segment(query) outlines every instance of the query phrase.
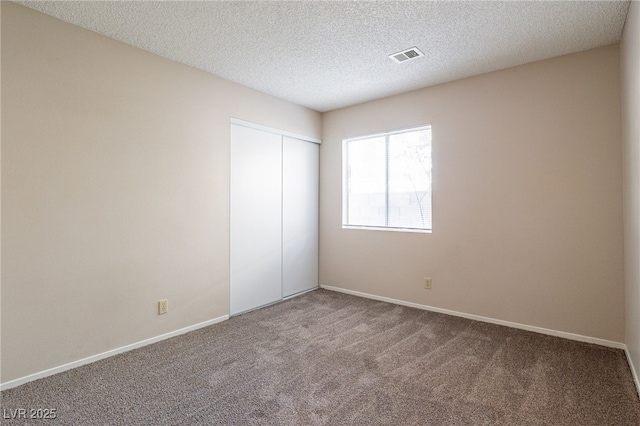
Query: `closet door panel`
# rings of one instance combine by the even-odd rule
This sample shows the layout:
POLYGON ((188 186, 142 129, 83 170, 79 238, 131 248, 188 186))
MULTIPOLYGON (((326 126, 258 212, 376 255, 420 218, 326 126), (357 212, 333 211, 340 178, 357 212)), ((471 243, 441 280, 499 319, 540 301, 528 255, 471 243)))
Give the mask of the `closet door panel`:
POLYGON ((282 237, 283 249, 283 298, 318 286, 318 202, 319 148, 318 144, 284 136, 283 141, 283 231, 282 237))
POLYGON ((282 139, 279 135, 238 125, 231 125, 231 185, 230 246, 230 314, 232 315, 256 308, 282 299, 282 139))

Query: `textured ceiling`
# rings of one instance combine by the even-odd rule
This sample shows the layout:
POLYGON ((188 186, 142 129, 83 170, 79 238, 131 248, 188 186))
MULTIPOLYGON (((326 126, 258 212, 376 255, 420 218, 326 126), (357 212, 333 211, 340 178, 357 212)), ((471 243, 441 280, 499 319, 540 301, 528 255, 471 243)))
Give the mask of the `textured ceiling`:
POLYGON ((63 1, 16 1, 23 5, 140 48, 307 107, 320 111, 326 111, 465 77, 618 42, 621 35, 629 5, 628 1, 530 1, 468 1, 404 1, 398 2, 366 1, 259 1, 228 2, 224 1, 63 1), (399 64, 389 59, 388 55, 414 46, 418 47, 426 56, 399 64))

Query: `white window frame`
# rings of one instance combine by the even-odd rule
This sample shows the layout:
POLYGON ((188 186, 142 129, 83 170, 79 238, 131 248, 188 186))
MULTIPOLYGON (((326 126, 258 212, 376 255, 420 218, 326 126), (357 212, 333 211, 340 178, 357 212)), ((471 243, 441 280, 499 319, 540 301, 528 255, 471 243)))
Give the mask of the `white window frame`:
MULTIPOLYGON (((432 131, 431 123, 422 125, 391 131, 344 139, 342 145, 342 229, 349 229, 399 232, 420 233, 432 234, 433 226, 433 218, 432 214, 433 210, 433 178, 430 183, 431 201, 429 204, 431 211, 431 229, 381 226, 357 225, 351 225, 347 223, 348 219, 348 168, 349 164, 348 155, 348 144, 349 142, 380 137, 385 137, 388 143, 388 138, 393 135, 424 130, 432 131)), ((389 184, 387 175, 385 177, 387 189, 389 184)), ((388 222, 388 207, 387 205, 386 219, 388 222)), ((433 136, 432 140, 431 151, 433 148, 433 136)))

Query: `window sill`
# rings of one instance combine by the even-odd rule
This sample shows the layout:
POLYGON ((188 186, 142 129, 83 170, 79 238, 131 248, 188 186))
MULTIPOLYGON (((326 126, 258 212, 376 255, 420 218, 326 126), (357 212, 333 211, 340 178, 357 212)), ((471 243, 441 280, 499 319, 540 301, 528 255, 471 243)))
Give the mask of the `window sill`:
POLYGON ((413 233, 418 233, 431 234, 433 230, 429 229, 402 228, 382 227, 362 226, 346 225, 342 225, 342 229, 362 230, 381 231, 398 232, 413 233))

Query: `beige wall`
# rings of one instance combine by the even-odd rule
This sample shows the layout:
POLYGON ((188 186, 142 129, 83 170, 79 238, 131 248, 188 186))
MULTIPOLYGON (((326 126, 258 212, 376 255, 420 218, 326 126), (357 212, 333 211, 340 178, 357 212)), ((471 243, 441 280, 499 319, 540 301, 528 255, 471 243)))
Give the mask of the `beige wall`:
MULTIPOLYGON (((636 373, 640 375, 640 3, 632 2, 629 10, 621 44, 621 57, 623 117, 624 153, 624 224, 625 254, 626 310, 626 343, 636 373)), ((640 383, 636 374, 636 383, 640 387, 640 383)))
POLYGON ((620 81, 619 52, 617 45, 511 68, 323 114, 323 144, 321 149, 320 284, 456 311, 618 342, 624 342, 624 290, 623 265, 620 81), (431 122, 433 133, 433 234, 419 234, 341 229, 341 139, 431 122), (433 277, 433 290, 424 290, 422 277, 433 277))
POLYGON ((2 383, 228 314, 229 236, 229 118, 234 117, 301 134, 320 138, 321 114, 260 93, 7 2, 2 2, 2 320, 2 383), (158 317, 156 302, 168 297, 170 313, 158 317))

